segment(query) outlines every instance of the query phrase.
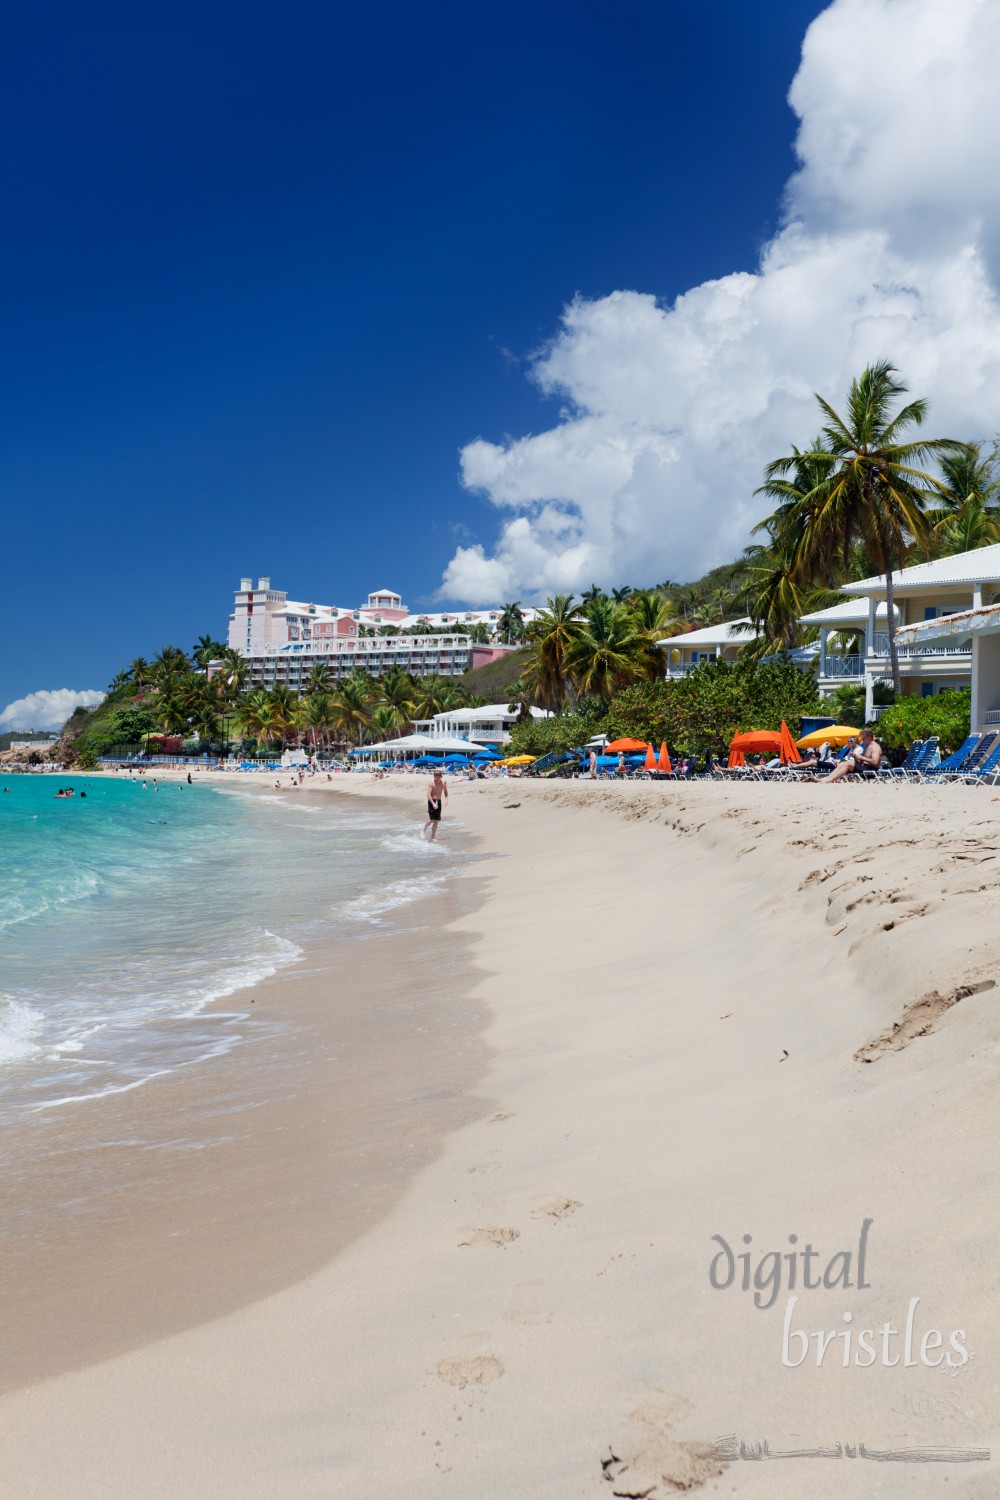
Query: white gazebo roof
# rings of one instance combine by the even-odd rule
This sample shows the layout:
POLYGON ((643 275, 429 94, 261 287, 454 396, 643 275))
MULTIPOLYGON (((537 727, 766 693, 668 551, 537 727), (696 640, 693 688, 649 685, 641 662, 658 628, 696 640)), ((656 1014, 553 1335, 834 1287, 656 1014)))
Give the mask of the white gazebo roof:
POLYGON ((746 644, 755 639, 754 629, 740 630, 739 626, 752 626, 748 616, 739 620, 729 621, 661 639, 657 643, 658 647, 669 649, 737 644, 746 644))
MULTIPOLYGON (((491 721, 502 718, 517 718, 517 710, 510 710, 509 700, 502 703, 457 709, 443 712, 434 716, 434 722, 474 723, 491 721)), ((546 718, 552 716, 548 711, 533 706, 528 709, 532 718, 546 718)))
POLYGON ((421 751, 430 750, 447 753, 474 752, 483 748, 457 737, 433 736, 422 734, 412 734, 362 747, 366 751, 387 750, 391 751, 400 750, 405 751, 412 750, 421 751))

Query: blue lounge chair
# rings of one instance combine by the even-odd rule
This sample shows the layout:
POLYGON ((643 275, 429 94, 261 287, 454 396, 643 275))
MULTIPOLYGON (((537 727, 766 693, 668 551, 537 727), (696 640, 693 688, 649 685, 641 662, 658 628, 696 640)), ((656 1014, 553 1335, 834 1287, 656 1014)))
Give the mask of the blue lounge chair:
POLYGON ((920 780, 925 781, 937 781, 962 769, 971 756, 979 742, 980 735, 974 734, 969 736, 957 750, 941 761, 939 765, 921 773, 920 780))
POLYGON ((973 769, 966 769, 955 778, 969 785, 980 785, 985 784, 987 778, 1000 769, 1000 739, 998 739, 983 760, 973 769))
POLYGON ((939 738, 935 736, 923 742, 915 741, 902 764, 898 767, 890 768, 880 768, 873 776, 878 780, 898 784, 918 779, 921 773, 932 768, 938 755, 939 738))
POLYGON ((871 779, 886 781, 903 779, 907 777, 908 773, 916 769, 923 751, 925 742, 918 740, 913 740, 902 763, 896 767, 881 766, 876 770, 864 773, 871 779))
POLYGON ((959 771, 948 775, 949 780, 960 779, 976 773, 992 751, 998 739, 997 732, 989 732, 982 735, 971 753, 963 764, 959 771))

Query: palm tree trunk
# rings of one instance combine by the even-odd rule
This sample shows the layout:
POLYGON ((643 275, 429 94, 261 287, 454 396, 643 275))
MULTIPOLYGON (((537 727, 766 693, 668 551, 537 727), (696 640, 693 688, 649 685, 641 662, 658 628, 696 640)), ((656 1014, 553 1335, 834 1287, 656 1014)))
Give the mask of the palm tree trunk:
POLYGON ((886 572, 886 591, 887 627, 891 668, 894 694, 898 696, 901 692, 901 679, 896 638, 896 628, 892 571, 892 561, 891 556, 888 560, 889 565, 886 572))

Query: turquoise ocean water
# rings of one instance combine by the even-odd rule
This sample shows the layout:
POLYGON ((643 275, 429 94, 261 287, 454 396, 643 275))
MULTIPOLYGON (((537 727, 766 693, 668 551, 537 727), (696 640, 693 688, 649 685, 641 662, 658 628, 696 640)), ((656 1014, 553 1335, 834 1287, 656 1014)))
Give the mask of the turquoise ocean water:
POLYGON ((251 987, 295 961, 321 940, 370 934, 410 902, 437 892, 461 856, 419 840, 422 805, 416 798, 412 817, 288 791, 263 794, 160 782, 158 790, 115 778, 13 776, 0 783, 0 1120, 139 1087, 151 1077, 188 1066, 253 1040, 266 1029, 250 1008, 251 987), (54 799, 59 784, 77 788, 73 799, 54 799))

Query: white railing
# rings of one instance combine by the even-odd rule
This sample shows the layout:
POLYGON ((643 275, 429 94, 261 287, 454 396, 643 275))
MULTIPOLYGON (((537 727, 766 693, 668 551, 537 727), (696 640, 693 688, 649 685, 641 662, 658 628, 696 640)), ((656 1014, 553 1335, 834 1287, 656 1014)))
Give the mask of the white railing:
POLYGON ((872 719, 877 721, 886 710, 889 705, 874 705, 872 711, 872 719))
MULTIPOLYGON (((944 647, 935 642, 929 642, 924 645, 910 646, 901 644, 897 646, 897 653, 900 658, 920 657, 932 655, 937 656, 969 656, 971 652, 971 640, 968 645, 944 647)), ((887 633, 876 633, 874 639, 874 650, 870 653, 877 657, 889 657, 889 638, 887 633)))
POLYGON ((864 677, 864 657, 858 654, 843 656, 826 655, 825 665, 820 668, 825 677, 864 677))
POLYGON ((987 726, 1000 726, 1000 709, 987 710, 983 718, 983 723, 987 726))

